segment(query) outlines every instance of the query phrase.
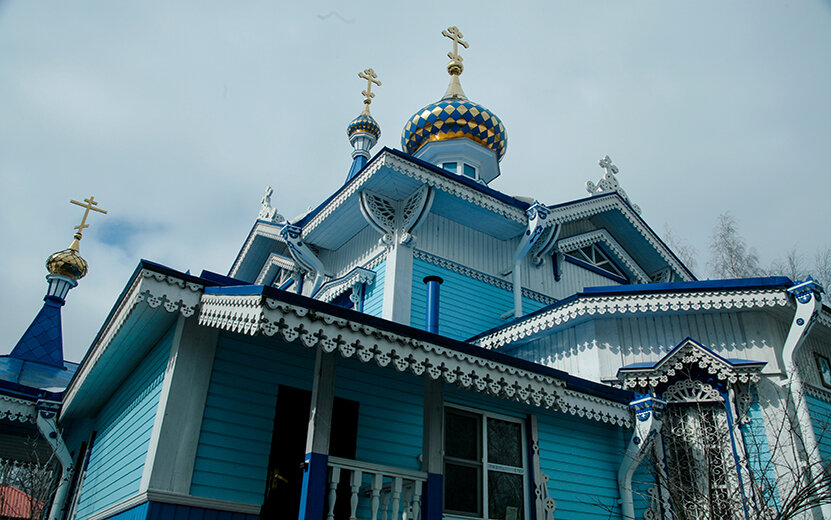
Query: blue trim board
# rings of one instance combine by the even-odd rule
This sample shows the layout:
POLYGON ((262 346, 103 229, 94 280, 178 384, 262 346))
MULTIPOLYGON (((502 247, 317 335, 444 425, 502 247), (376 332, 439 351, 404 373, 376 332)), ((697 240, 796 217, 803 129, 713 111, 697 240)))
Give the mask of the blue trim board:
POLYGON ((422 518, 425 520, 441 520, 443 513, 443 474, 428 473, 426 487, 423 491, 422 500, 422 518))
POLYGON ((316 520, 323 517, 324 509, 324 501, 312 497, 323 497, 326 493, 326 486, 328 478, 328 455, 311 452, 306 455, 301 497, 299 520, 307 519, 312 520, 316 520))
POLYGON ((258 515, 204 508, 198 507, 149 501, 109 517, 108 520, 260 520, 258 515))

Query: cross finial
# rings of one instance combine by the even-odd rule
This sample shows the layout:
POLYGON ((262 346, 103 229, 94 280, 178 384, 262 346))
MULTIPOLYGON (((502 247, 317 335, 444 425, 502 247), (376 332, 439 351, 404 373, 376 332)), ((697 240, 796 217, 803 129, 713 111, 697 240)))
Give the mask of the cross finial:
POLYGON ((378 86, 381 86, 381 82, 377 79, 377 75, 371 67, 357 74, 359 78, 367 80, 367 86, 366 90, 363 90, 361 94, 365 97, 364 101, 365 107, 364 112, 368 114, 369 105, 375 96, 371 89, 373 83, 378 86))
POLYGON ((77 251, 77 243, 81 238, 82 233, 84 229, 89 227, 86 221, 90 211, 91 210, 105 214, 107 213, 107 211, 96 207, 99 202, 94 200, 94 196, 90 196, 88 199, 84 199, 84 203, 79 202, 74 200, 70 200, 71 203, 86 208, 80 224, 74 227, 77 231, 75 235, 75 239, 71 245, 70 248, 74 246, 77 251))
POLYGON ((465 49, 469 47, 468 43, 462 40, 463 36, 460 30, 456 26, 452 26, 447 29, 442 31, 442 35, 453 40, 453 50, 447 54, 451 61, 448 65, 448 72, 452 75, 460 75, 463 69, 462 63, 463 59, 458 53, 458 45, 462 45, 465 49))
POLYGON ((599 161, 599 166, 605 170, 606 174, 612 173, 613 174, 617 174, 619 171, 617 167, 613 164, 609 156, 607 154, 604 158, 599 161))

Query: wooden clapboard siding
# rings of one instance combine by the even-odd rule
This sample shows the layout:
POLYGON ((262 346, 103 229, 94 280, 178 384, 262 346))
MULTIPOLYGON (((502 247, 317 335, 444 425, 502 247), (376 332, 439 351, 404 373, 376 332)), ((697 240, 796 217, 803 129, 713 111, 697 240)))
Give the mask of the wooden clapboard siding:
POLYGON ((170 351, 173 333, 171 328, 132 372, 97 415, 93 425, 97 434, 83 481, 75 517, 80 519, 138 493, 159 399, 159 395, 170 351))
MULTIPOLYGON (((424 330, 426 326, 426 286, 422 280, 427 276, 433 275, 440 276, 444 281, 440 288, 439 334, 455 339, 463 340, 505 323, 499 316, 513 309, 513 291, 503 289, 419 259, 414 259, 411 313, 411 326, 424 330)), ((543 303, 523 296, 523 312, 529 313, 544 307, 543 303)))
POLYGON ((433 213, 431 213, 416 233, 418 238, 417 247, 424 251, 497 277, 506 269, 511 268, 512 259, 518 243, 518 238, 507 240, 501 240, 480 231, 474 230, 459 223, 433 213))
MULTIPOLYGON (((150 502, 148 512, 147 520, 258 520, 259 516, 255 515, 236 512, 232 512, 189 506, 154 502, 150 502)), ((141 519, 122 519, 125 520, 143 520, 141 519)))
POLYGON ((148 502, 145 503, 121 512, 109 518, 108 520, 147 520, 151 504, 148 502))
MULTIPOLYGON (((555 499, 557 507, 554 517, 572 520, 584 520, 602 518, 620 519, 618 500, 617 472, 623 459, 624 449, 631 436, 631 431, 614 426, 552 411, 545 410, 510 401, 463 390, 451 385, 445 385, 445 399, 446 403, 463 405, 484 411, 522 418, 535 414, 538 418, 538 424, 541 471, 550 478, 548 485, 550 496, 555 499)), ((640 513, 645 507, 644 501, 636 496, 636 510, 640 513)), ((643 482, 639 482, 637 490, 646 487, 643 482)), ((529 489, 525 497, 532 496, 529 489)))
POLYGON ((363 313, 378 317, 382 317, 383 305, 384 282, 385 274, 385 260, 382 260, 373 270, 376 274, 375 281, 366 288, 364 296, 363 313))
MULTIPOLYGON (((618 504, 619 494, 617 476, 628 436, 618 427, 559 414, 539 414, 538 421, 541 467, 542 471, 549 476, 549 493, 557 503, 556 516, 576 520, 606 518, 621 518, 618 504)), ((643 509, 643 500, 639 498, 637 507, 643 509)))
MULTIPOLYGON (((575 320, 574 324, 531 341, 505 350, 513 355, 560 369, 577 376, 597 381, 607 380, 616 377, 618 368, 632 363, 657 361, 688 336, 724 357, 749 359, 767 362, 766 371, 778 371, 779 365, 775 347, 784 343, 787 327, 762 311, 698 312, 604 318, 596 317, 589 321, 575 320)), ((805 354, 805 358, 800 364, 807 363, 812 354, 805 354)))
POLYGON ((383 246, 379 245, 380 234, 368 225, 335 251, 324 249, 320 251, 319 259, 327 266, 327 271, 337 277, 342 276, 354 268, 364 264, 373 257, 383 251, 383 246))
POLYGON ((356 456, 357 460, 413 470, 421 470, 418 457, 422 452, 422 440, 424 380, 408 373, 401 373, 389 367, 381 368, 373 364, 365 364, 353 359, 337 359, 335 396, 359 402, 358 434, 356 456))
MULTIPOLYGON (((776 473, 771 460, 772 456, 765 427, 764 414, 757 399, 748 409, 749 422, 741 426, 740 430, 747 455, 749 468, 753 475, 753 480, 761 485, 763 494, 773 490, 769 489, 768 484, 775 486, 776 480, 776 473)), ((778 494, 774 493, 772 499, 779 505, 778 494)))
POLYGON ((811 417, 812 422, 822 458, 826 462, 831 461, 831 403, 825 400, 816 397, 812 395, 806 395, 806 399, 811 417))
POLYGON ((300 346, 282 343, 278 338, 247 338, 222 334, 219 339, 207 397, 191 487, 191 495, 260 505, 263 499, 278 388, 281 384, 309 390, 311 386, 314 363, 313 352, 300 346))

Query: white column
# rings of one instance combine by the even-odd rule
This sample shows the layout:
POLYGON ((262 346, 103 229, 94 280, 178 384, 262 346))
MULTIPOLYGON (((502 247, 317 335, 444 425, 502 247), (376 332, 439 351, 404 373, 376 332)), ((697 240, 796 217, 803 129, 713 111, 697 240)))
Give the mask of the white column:
POLYGON ((410 246, 399 244, 397 239, 386 258, 382 318, 409 326, 411 322, 411 307, 413 276, 413 251, 410 246))
POLYGON ((167 367, 162 386, 152 434, 139 491, 150 489, 189 494, 203 416, 217 343, 218 329, 199 326, 197 317, 185 318, 180 316, 177 322, 167 367))

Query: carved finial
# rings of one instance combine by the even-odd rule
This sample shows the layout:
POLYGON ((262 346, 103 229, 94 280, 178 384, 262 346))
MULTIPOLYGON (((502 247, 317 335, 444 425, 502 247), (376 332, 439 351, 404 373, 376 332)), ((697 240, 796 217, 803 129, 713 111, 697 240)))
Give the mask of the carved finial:
POLYGON ((77 231, 74 236, 74 238, 68 249, 78 252, 79 250, 79 241, 81 241, 83 229, 90 227, 86 222, 90 210, 102 213, 107 215, 107 211, 96 207, 99 203, 94 200, 94 196, 90 196, 89 198, 84 199, 84 203, 79 202, 74 200, 70 200, 71 203, 85 208, 85 211, 80 224, 74 227, 77 231))
POLYGON ((637 213, 641 213, 640 207, 632 202, 629 198, 626 193, 621 187, 615 175, 619 173, 618 167, 613 164, 609 156, 607 155, 599 161, 599 165, 604 171, 604 175, 597 184, 590 181, 586 181, 586 188, 589 193, 593 195, 614 191, 618 192, 632 207, 637 213))
POLYGON ((463 66, 462 64, 463 58, 458 53, 458 45, 462 45, 465 49, 469 47, 468 43, 462 40, 463 35, 457 26, 452 26, 447 29, 442 31, 442 35, 453 40, 453 50, 448 53, 448 57, 452 60, 448 63, 447 68, 449 74, 457 76, 461 74, 463 70, 463 66))
POLYGON ((362 91, 362 95, 365 96, 364 102, 365 106, 363 112, 364 114, 369 115, 369 106, 375 96, 371 89, 373 83, 380 87, 382 83, 377 79, 377 75, 371 67, 357 74, 359 78, 367 80, 367 86, 366 90, 362 91))
POLYGON ((258 219, 268 221, 268 222, 279 223, 285 222, 285 218, 277 212, 277 210, 271 206, 271 197, 273 193, 273 190, 271 186, 267 186, 264 194, 261 200, 261 208, 258 215, 258 219))

